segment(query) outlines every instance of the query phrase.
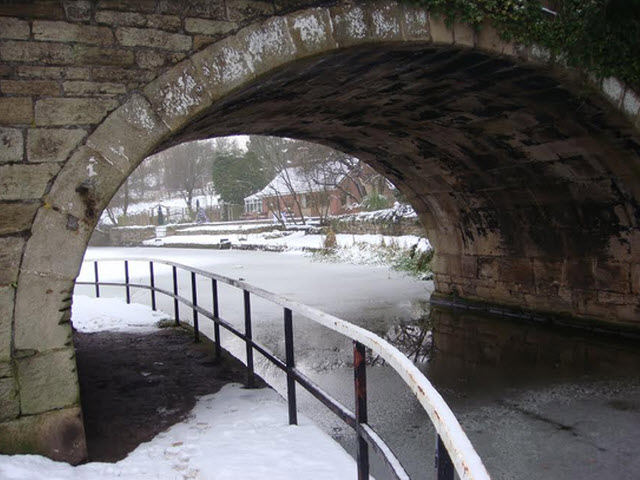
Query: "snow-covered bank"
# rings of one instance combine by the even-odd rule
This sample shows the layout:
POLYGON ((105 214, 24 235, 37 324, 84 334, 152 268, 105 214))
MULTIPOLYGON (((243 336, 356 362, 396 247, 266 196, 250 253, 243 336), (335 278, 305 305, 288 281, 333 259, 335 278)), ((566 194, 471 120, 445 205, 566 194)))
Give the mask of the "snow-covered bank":
MULTIPOLYGON (((95 462, 75 467, 34 455, 0 455, 0 480, 50 480, 173 479, 260 479, 296 480, 300 478, 329 479, 353 479, 356 474, 355 462, 339 445, 307 419, 299 415, 299 426, 289 426, 286 402, 272 389, 247 390, 236 384, 229 384, 217 393, 201 397, 189 416, 182 422, 173 426, 150 441, 142 444, 121 461, 114 463, 95 462)), ((74 299, 72 321, 75 328, 83 332, 112 331, 140 332, 151 331, 166 315, 139 304, 127 305, 123 300, 114 298, 97 299, 76 295, 74 299)))
MULTIPOLYGON (((192 235, 179 235, 152 239, 144 242, 145 246, 197 245, 217 245, 224 241, 234 245, 253 246, 257 248, 268 247, 281 247, 286 250, 292 251, 315 250, 323 248, 325 236, 317 234, 307 234, 303 231, 285 232, 275 230, 270 232, 251 234, 235 234, 218 235, 214 234, 192 235)), ((361 250, 360 245, 370 245, 377 246, 384 245, 407 249, 417 244, 417 250, 422 251, 431 248, 427 239, 412 235, 398 236, 391 236, 372 234, 353 235, 349 234, 336 234, 337 245, 338 249, 350 249, 354 247, 361 250)))

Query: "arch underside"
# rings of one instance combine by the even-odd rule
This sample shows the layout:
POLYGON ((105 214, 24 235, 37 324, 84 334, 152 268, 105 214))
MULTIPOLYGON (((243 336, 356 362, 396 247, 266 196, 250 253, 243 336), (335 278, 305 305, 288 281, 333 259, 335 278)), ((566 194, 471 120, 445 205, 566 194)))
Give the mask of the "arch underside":
POLYGON ((263 134, 289 137, 322 143, 361 158, 393 181, 417 211, 438 254, 434 267, 438 294, 580 316, 598 318, 600 312, 623 323, 634 322, 639 312, 637 296, 632 293, 633 266, 638 257, 640 209, 636 200, 640 174, 640 139, 626 119, 612 110, 605 100, 559 72, 468 49, 428 44, 380 44, 340 50, 289 64, 216 102, 159 148, 186 141, 233 134, 263 134))

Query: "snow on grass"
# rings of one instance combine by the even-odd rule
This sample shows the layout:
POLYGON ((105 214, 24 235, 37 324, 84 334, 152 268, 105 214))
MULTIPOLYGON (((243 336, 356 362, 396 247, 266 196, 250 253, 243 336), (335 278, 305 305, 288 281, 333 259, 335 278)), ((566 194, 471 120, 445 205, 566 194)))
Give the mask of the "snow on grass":
POLYGON ((187 419, 141 445, 124 459, 116 463, 90 463, 75 467, 34 455, 0 456, 0 478, 7 480, 55 480, 168 479, 265 480, 295 480, 306 478, 334 480, 356 478, 355 461, 337 444, 307 419, 301 417, 299 426, 289 426, 287 420, 287 408, 284 401, 271 389, 247 390, 234 383, 222 388, 218 393, 201 397, 187 419))
POLYGON ((84 333, 91 333, 105 330, 123 332, 148 332, 156 329, 159 321, 169 318, 166 314, 152 310, 147 306, 139 304, 127 304, 124 300, 117 298, 92 298, 81 295, 74 295, 72 310, 72 323, 75 329, 84 333))

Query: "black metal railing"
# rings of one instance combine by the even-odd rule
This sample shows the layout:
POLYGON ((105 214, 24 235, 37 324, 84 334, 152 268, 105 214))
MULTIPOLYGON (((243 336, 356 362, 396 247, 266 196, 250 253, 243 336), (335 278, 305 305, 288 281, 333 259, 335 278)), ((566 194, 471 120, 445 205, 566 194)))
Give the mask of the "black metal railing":
POLYGON ((485 480, 490 478, 483 465, 449 408, 422 373, 400 352, 383 339, 368 331, 308 306, 294 302, 243 282, 170 261, 142 258, 106 259, 101 262, 124 261, 124 282, 100 282, 99 261, 93 261, 94 282, 76 281, 76 285, 94 285, 96 297, 101 296, 100 286, 124 287, 127 304, 131 302, 131 288, 150 290, 152 309, 157 309, 156 292, 173 298, 175 324, 180 325, 180 303, 192 310, 193 335, 196 342, 200 341, 199 315, 213 320, 216 358, 221 356, 220 326, 245 342, 246 348, 247 386, 254 386, 254 350, 286 373, 289 424, 297 424, 296 385, 300 385, 355 431, 357 441, 356 450, 358 480, 369 479, 369 446, 380 457, 393 477, 398 480, 410 478, 392 450, 369 424, 367 408, 366 347, 372 349, 397 371, 411 389, 425 409, 436 429, 435 467, 437 480, 453 480, 455 470, 461 479, 485 480), (348 337, 353 341, 353 352, 355 412, 351 411, 296 368, 294 354, 293 316, 294 311, 348 337), (285 346, 285 360, 278 358, 263 345, 253 339, 252 332, 251 299, 252 294, 283 307, 285 346), (218 281, 243 290, 244 314, 244 333, 219 315, 218 281), (197 282, 198 276, 211 280, 212 312, 198 304, 197 282), (149 262, 149 283, 131 283, 129 261, 149 262), (172 291, 156 285, 154 264, 163 264, 172 267, 172 291), (179 295, 178 268, 190 273, 191 299, 179 295))

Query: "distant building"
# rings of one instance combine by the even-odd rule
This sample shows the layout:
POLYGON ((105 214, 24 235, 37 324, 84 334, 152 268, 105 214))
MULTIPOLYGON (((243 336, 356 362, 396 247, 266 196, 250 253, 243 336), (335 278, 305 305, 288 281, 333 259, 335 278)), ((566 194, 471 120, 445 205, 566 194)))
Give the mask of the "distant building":
POLYGON ((292 167, 282 170, 264 189, 244 198, 245 218, 271 218, 286 219, 308 217, 324 217, 359 211, 358 205, 366 195, 375 192, 391 198, 393 186, 367 165, 360 163, 351 169, 339 162, 329 162, 310 167, 292 167))

